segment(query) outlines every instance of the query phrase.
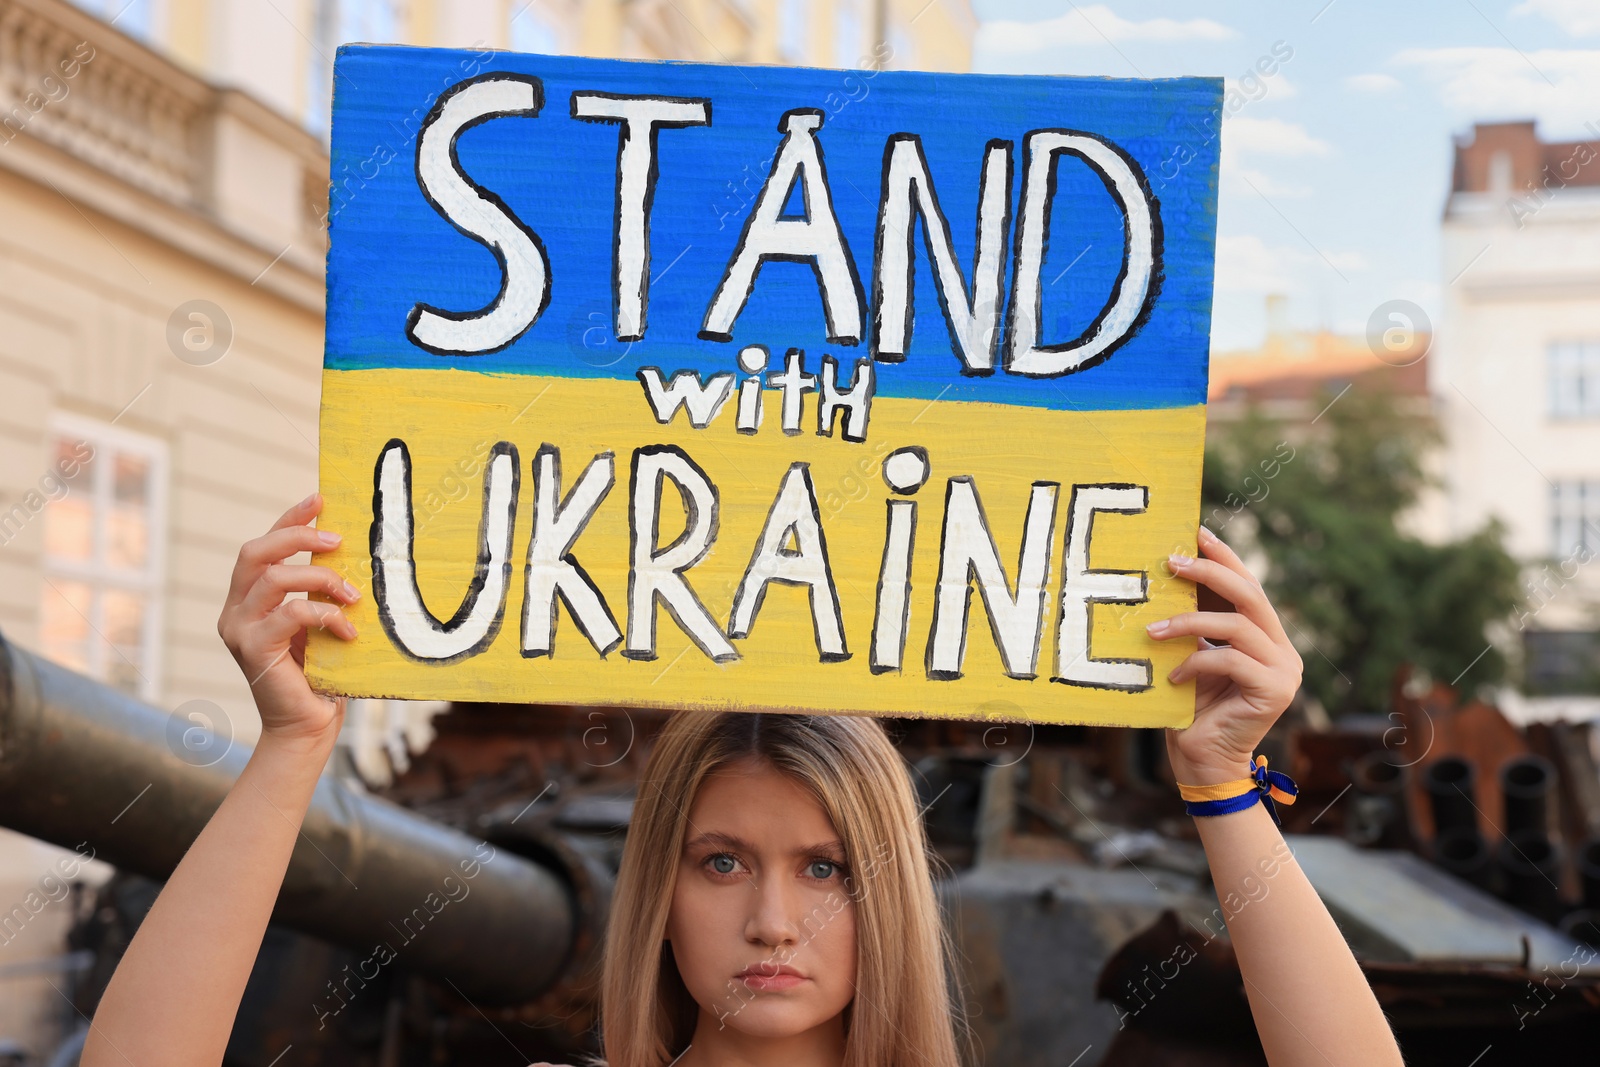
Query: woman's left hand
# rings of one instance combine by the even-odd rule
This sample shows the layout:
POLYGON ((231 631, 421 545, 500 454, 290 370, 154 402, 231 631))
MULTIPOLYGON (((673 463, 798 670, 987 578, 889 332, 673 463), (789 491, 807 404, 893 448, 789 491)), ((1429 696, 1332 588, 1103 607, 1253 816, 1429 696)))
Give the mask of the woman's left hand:
POLYGON ((1167 732, 1169 758, 1178 781, 1198 786, 1244 778, 1260 741, 1299 690, 1303 664, 1259 582, 1230 547, 1202 525, 1198 537, 1201 560, 1175 554, 1168 560, 1172 573, 1198 583, 1203 604, 1208 590, 1230 610, 1190 612, 1150 624, 1146 631, 1159 641, 1182 636, 1198 636, 1200 647, 1168 675, 1172 683, 1196 680, 1196 714, 1191 728, 1167 732))

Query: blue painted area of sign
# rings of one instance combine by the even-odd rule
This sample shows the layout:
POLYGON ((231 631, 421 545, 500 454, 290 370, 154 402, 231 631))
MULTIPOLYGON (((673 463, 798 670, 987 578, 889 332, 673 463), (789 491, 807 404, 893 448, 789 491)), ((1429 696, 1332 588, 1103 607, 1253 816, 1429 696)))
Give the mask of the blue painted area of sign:
MULTIPOLYGON (((330 369, 453 367, 482 372, 630 379, 643 367, 729 373, 745 345, 765 345, 776 369, 789 347, 837 358, 845 368, 875 350, 877 236, 884 199, 887 147, 896 134, 916 134, 961 277, 972 292, 982 172, 992 142, 1009 142, 1010 183, 1003 237, 1001 337, 990 373, 976 373, 957 353, 919 220, 913 244, 912 324, 903 361, 879 360, 875 388, 881 396, 989 402, 1071 410, 1168 408, 1205 401, 1213 271, 1221 79, 1119 80, 717 66, 347 45, 335 63, 326 364, 330 369), (1024 267, 1021 228, 1030 132, 1071 131, 1106 142, 1124 160, 1150 197, 1158 254, 1147 307, 1111 352, 1071 372, 1034 377, 1008 372, 1005 353, 1019 310, 1009 306, 1024 267), (440 354, 413 341, 406 328, 418 305, 463 317, 491 306, 511 284, 501 257, 429 201, 419 180, 418 135, 442 94, 470 79, 492 79, 498 72, 536 86, 539 107, 465 124, 454 143, 460 173, 532 234, 547 266, 547 301, 516 338, 490 352, 440 354), (827 323, 820 273, 811 262, 770 259, 761 264, 724 340, 707 338, 709 316, 769 176, 778 167, 784 115, 814 108, 786 137, 814 143, 854 278, 863 327, 856 345, 827 323), (620 122, 575 117, 574 93, 707 100, 707 123, 656 126, 641 339, 617 340, 620 122)), ((1038 178, 1051 177, 1038 279, 1038 346, 1046 349, 1090 333, 1129 272, 1130 222, 1107 172, 1068 151, 1045 160, 1038 178)), ((798 186, 772 192, 787 218, 811 209, 798 186)))

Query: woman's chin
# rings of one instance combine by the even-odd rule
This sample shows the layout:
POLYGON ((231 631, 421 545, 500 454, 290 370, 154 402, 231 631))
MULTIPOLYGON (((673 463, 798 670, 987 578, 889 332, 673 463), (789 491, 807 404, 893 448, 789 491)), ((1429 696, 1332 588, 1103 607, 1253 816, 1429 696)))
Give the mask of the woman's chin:
POLYGON ((813 1005, 776 996, 762 996, 744 1004, 740 1010, 721 1018, 721 1025, 751 1037, 771 1040, 798 1036, 832 1020, 839 1012, 823 1010, 813 1005))

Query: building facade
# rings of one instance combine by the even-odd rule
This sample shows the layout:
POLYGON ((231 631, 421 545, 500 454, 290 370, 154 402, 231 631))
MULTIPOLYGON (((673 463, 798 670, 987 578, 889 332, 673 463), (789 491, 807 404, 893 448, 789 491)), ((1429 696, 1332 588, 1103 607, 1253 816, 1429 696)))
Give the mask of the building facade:
MULTIPOLYGON (((325 241, 316 200, 328 166, 317 136, 244 92, 218 88, 63 0, 0 0, 0 341, 0 634, 157 705, 247 738, 255 728, 246 686, 216 634, 215 619, 239 546, 315 486, 325 241)), ((0 835, 0 1033, 41 1054, 74 1022, 60 994, 70 902, 57 894, 66 870, 84 874, 59 851, 7 832, 0 835)))
POLYGON ((326 133, 334 58, 339 44, 354 41, 639 59, 959 71, 969 70, 975 19, 967 0, 271 0, 75 0, 213 83, 237 87, 316 132, 326 133))
POLYGON ((1449 527, 1455 535, 1471 531, 1493 516, 1506 526, 1508 548, 1525 564, 1526 609, 1512 622, 1513 638, 1522 643, 1529 691, 1556 699, 1572 694, 1600 692, 1600 617, 1600 380, 1600 141, 1544 142, 1532 122, 1479 125, 1456 144, 1452 184, 1442 223, 1443 315, 1428 373, 1445 433, 1444 473, 1449 527))
MULTIPOLYGON (((239 546, 316 487, 328 181, 326 133, 332 55, 349 40, 648 58, 959 70, 967 68, 973 19, 965 0, 520 0, 0 0, 0 342, 0 635, 193 721, 249 742, 258 728, 247 686, 215 632, 216 619, 239 546)), ((73 855, 0 829, 0 1034, 41 1057, 79 1022, 58 992, 70 906, 55 890, 68 869, 84 877, 73 855)), ((426 738, 426 715, 392 701, 350 714, 353 755, 376 777, 426 738)))

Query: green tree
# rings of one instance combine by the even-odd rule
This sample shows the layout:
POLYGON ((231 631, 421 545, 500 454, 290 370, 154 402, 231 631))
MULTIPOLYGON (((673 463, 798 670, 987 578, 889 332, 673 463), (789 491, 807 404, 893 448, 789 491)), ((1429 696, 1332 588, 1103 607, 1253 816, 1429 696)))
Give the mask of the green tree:
POLYGON ((1220 429, 1206 451, 1203 484, 1203 521, 1216 532, 1237 541, 1247 529, 1269 564, 1263 581, 1303 653, 1306 688, 1332 713, 1387 710, 1397 669, 1408 663, 1466 691, 1503 679, 1508 665, 1499 649, 1490 646, 1487 627, 1506 618, 1520 605, 1519 566, 1503 548, 1501 527, 1494 521, 1467 538, 1443 544, 1422 542, 1397 528, 1397 520, 1429 484, 1422 459, 1439 438, 1432 424, 1407 416, 1387 391, 1358 385, 1337 401, 1326 395, 1316 406, 1331 405, 1313 425, 1277 422, 1253 410, 1237 424, 1220 429))

